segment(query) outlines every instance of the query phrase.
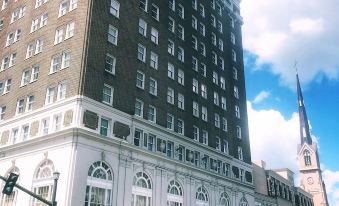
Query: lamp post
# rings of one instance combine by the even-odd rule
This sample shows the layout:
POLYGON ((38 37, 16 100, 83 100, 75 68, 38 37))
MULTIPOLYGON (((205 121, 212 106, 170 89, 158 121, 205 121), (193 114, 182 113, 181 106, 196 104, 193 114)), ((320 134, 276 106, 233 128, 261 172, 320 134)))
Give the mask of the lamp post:
POLYGON ((57 206, 57 202, 55 201, 56 197, 57 185, 60 174, 59 172, 54 172, 53 175, 54 180, 54 184, 52 196, 52 206, 57 206))

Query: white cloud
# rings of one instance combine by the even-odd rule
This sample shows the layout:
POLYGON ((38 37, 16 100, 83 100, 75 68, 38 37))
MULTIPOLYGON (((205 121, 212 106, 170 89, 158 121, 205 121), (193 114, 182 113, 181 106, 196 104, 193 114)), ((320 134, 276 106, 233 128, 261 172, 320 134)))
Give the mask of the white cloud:
POLYGON ((273 110, 255 110, 250 102, 247 102, 249 129, 251 144, 252 160, 264 160, 267 164, 268 168, 283 168, 287 167, 296 173, 298 171, 297 158, 297 146, 300 140, 298 127, 299 121, 297 113, 294 113, 290 119, 285 119, 283 115, 279 111, 273 110))
POLYGON ((314 80, 318 80, 320 74, 324 74, 331 79, 338 79, 339 75, 339 59, 337 55, 339 52, 339 37, 338 39, 339 31, 339 12, 339 4, 333 0, 325 0, 321 1, 315 0, 276 0, 272 1, 264 0, 243 0, 241 4, 242 14, 244 18, 243 33, 244 48, 258 56, 257 63, 258 65, 266 63, 272 65, 271 69, 273 73, 279 75, 283 84, 288 85, 294 85, 295 77, 295 72, 293 66, 295 60, 299 62, 298 68, 303 84, 314 80))
MULTIPOLYGON (((267 168, 277 169, 278 168, 290 168, 296 175, 295 179, 299 178, 298 177, 297 146, 300 142, 299 133, 299 119, 297 113, 293 113, 291 117, 286 119, 281 112, 272 109, 264 110, 255 110, 252 106, 252 102, 247 102, 248 117, 250 141, 251 141, 251 148, 252 160, 264 160, 267 164, 267 168)), ((330 205, 339 206, 339 171, 332 171, 325 168, 323 175, 327 190, 328 197, 330 205)), ((317 140, 315 136, 313 136, 313 140, 317 140)), ((296 180, 298 186, 300 181, 296 180)))
POLYGON ((262 91, 257 95, 253 101, 253 103, 257 104, 262 102, 264 100, 270 96, 270 92, 264 90, 262 91))

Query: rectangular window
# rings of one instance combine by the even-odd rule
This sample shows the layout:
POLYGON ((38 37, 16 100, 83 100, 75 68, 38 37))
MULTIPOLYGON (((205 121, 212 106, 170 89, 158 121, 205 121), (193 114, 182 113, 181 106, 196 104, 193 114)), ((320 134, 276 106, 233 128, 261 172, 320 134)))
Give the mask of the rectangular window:
POLYGON ((219 50, 222 51, 224 50, 224 46, 223 41, 222 39, 219 39, 218 44, 219 50))
POLYGON ((219 57, 219 59, 218 63, 219 69, 224 70, 224 59, 221 57, 219 57))
POLYGON ((43 40, 41 39, 37 39, 36 41, 35 54, 41 53, 42 51, 43 44, 43 40))
POLYGON ((54 125, 54 130, 55 132, 60 131, 61 127, 61 118, 62 118, 61 114, 57 114, 59 115, 54 115, 54 123, 53 121, 54 125))
POLYGON ((31 32, 33 32, 37 30, 38 29, 39 19, 34 19, 33 21, 32 19, 31 28, 31 32))
POLYGON ((207 74, 206 65, 204 63, 200 63, 200 74, 205 77, 207 76, 207 74))
POLYGON ((229 145, 228 147, 228 141, 227 140, 223 140, 223 144, 222 151, 223 152, 227 154, 229 153, 229 147, 228 149, 229 145))
POLYGON ((155 20, 159 21, 159 7, 153 4, 152 3, 151 10, 151 15, 155 20))
POLYGON ((221 97, 221 106, 223 110, 227 110, 227 106, 226 99, 225 97, 221 97))
POLYGON ((155 79, 151 78, 150 77, 149 86, 149 93, 155 96, 157 96, 157 81, 155 79))
POLYGON ((185 17, 184 12, 185 14, 184 9, 184 5, 183 7, 180 3, 179 5, 178 3, 177 12, 180 18, 184 19, 184 15, 185 17))
POLYGON ((214 92, 214 96, 213 94, 214 99, 214 103, 215 105, 219 105, 219 96, 217 92, 214 92))
POLYGON ((197 19, 197 18, 193 16, 192 17, 192 26, 196 31, 197 29, 197 24, 198 26, 197 19))
POLYGON ((174 90, 173 89, 168 87, 167 94, 167 102, 171 104, 174 104, 174 90))
POLYGON ((207 99, 207 89, 206 85, 202 84, 201 85, 201 96, 206 99, 207 99))
POLYGON ((234 86, 234 97, 238 99, 239 99, 239 90, 237 86, 234 86))
POLYGON ((174 129, 174 119, 173 115, 169 114, 167 114, 167 122, 166 126, 167 124, 166 128, 172 130, 174 129))
POLYGON ((183 111, 184 109, 184 95, 180 93, 178 93, 178 108, 182 109, 183 111))
POLYGON ((221 142, 219 137, 217 137, 215 138, 216 142, 216 150, 219 150, 220 152, 221 148, 221 142))
POLYGON ((178 157, 177 155, 179 161, 184 161, 185 157, 185 147, 181 146, 183 145, 178 145, 180 146, 177 148, 177 153, 178 157))
POLYGON ((175 0, 169 0, 168 2, 169 4, 169 8, 173 11, 175 11, 175 0))
POLYGON ((218 20, 217 27, 218 31, 221 33, 223 33, 223 26, 221 22, 219 21, 218 20))
POLYGON ((193 78, 192 87, 193 92, 198 94, 199 93, 199 89, 198 80, 197 80, 193 78))
POLYGON ((137 71, 136 84, 137 87, 141 89, 144 89, 145 76, 144 73, 140 72, 142 71, 137 71))
POLYGON ((228 131, 227 120, 226 118, 222 118, 222 130, 226 132, 228 131))
POLYGON ((5 82, 4 93, 5 94, 11 91, 12 81, 11 79, 7 79, 5 82))
POLYGON ((167 152, 166 147, 167 147, 166 142, 165 140, 158 138, 157 139, 157 151, 162 153, 166 154, 166 150, 167 152))
POLYGON ((233 67, 233 79, 238 80, 238 73, 237 69, 233 67))
POLYGON ((240 126, 236 126, 236 130, 237 138, 241 139, 242 137, 242 131, 240 126))
POLYGON ((196 37, 192 35, 192 47, 196 50, 198 50, 198 46, 197 39, 196 37))
POLYGON ((173 41, 172 40, 168 40, 168 53, 174 56, 175 50, 175 46, 173 41))
POLYGON ((111 105, 113 104, 113 87, 112 87, 108 85, 104 84, 103 89, 102 98, 102 102, 106 104, 111 105))
POLYGON ((156 121, 156 108, 154 106, 150 105, 149 104, 148 113, 148 120, 155 123, 156 121))
POLYGON ((60 82, 58 85, 57 100, 62 100, 66 98, 66 93, 67 85, 66 81, 62 81, 64 82, 60 82))
POLYGON ((102 117, 100 121, 100 133, 102 136, 106 136, 107 137, 109 133, 108 130, 109 132, 109 120, 105 118, 102 117))
POLYGON ((21 85, 19 86, 24 86, 28 84, 29 83, 30 71, 31 70, 28 69, 24 70, 22 74, 21 85))
POLYGON ((199 31, 204 37, 205 35, 206 32, 205 31, 205 25, 202 23, 200 23, 199 26, 199 31))
POLYGON ((193 101, 193 116, 198 117, 199 117, 199 104, 198 103, 193 101))
POLYGON ((208 145, 208 132, 204 130, 202 130, 202 143, 206 145, 208 145))
POLYGON ((138 60, 143 61, 141 62, 146 62, 146 49, 143 45, 139 44, 138 45, 138 54, 137 56, 138 60))
POLYGON ((18 135, 19 133, 18 129, 13 129, 12 132, 12 136, 11 134, 12 138, 12 143, 15 144, 16 143, 18 139, 18 135))
POLYGON ((179 24, 177 29, 178 33, 178 37, 183 40, 184 40, 184 27, 180 25, 179 24))
POLYGON ((198 62, 197 58, 196 58, 192 56, 192 69, 198 72, 198 62))
POLYGON ((216 39, 216 35, 212 32, 211 36, 212 42, 212 44, 216 46, 217 42, 216 39))
POLYGON ((199 128, 195 126, 193 126, 193 138, 195 141, 199 141, 199 128))
POLYGON ((232 49, 232 59, 235 63, 237 60, 236 54, 235 50, 232 49))
POLYGON ((74 31, 75 23, 73 22, 69 22, 66 27, 66 32, 65 39, 66 39, 70 38, 74 36, 74 31))
POLYGON ((184 49, 182 47, 178 47, 178 55, 177 53, 178 57, 178 60, 182 62, 184 62, 184 49))
POLYGON ((17 53, 15 52, 11 54, 10 57, 9 63, 9 67, 14 66, 16 62, 16 59, 17 53))
POLYGON ((156 53, 152 52, 151 51, 150 62, 150 66, 155 69, 158 69, 158 55, 156 53))
POLYGON ((139 31, 138 29, 139 33, 140 34, 146 37, 147 33, 147 24, 143 19, 139 19, 139 31))
POLYGON ((225 78, 224 77, 220 77, 220 88, 224 90, 226 89, 226 85, 225 78))
POLYGON ((18 102, 17 103, 16 114, 22 114, 24 111, 24 104, 25 100, 24 99, 20 99, 16 101, 18 102))
POLYGON ((177 122, 177 132, 180 134, 184 135, 184 121, 180 119, 178 119, 177 122))
POLYGON ((40 18, 40 28, 46 25, 47 25, 48 15, 48 13, 44 13, 40 18))
POLYGON ((208 112, 206 107, 202 106, 201 111, 202 115, 201 116, 202 120, 206 122, 208 121, 208 112))
POLYGON ((61 66, 61 59, 60 55, 55 55, 57 56, 53 56, 51 62, 50 74, 53 73, 57 72, 57 70, 59 70, 61 66))
POLYGON ((119 18, 120 3, 116 0, 111 0, 110 9, 110 13, 114 16, 118 18, 119 18))
POLYGON ((215 127, 220 128, 220 116, 219 115, 215 113, 214 118, 214 123, 215 127))
POLYGON ((67 1, 64 1, 60 3, 59 8, 59 13, 58 17, 60 17, 66 14, 67 10, 68 1, 67 3, 67 1))
POLYGON ((6 106, 0 106, 0 120, 4 120, 5 115, 6 111, 6 106))
POLYGON ((238 118, 240 118, 240 110, 239 106, 235 105, 235 116, 238 118))
POLYGON ((49 104, 53 103, 54 99, 54 94, 55 88, 53 87, 48 87, 47 90, 46 94, 46 98, 45 103, 46 105, 49 104))
POLYGON ((68 68, 70 66, 71 54, 69 51, 65 51, 64 53, 63 51, 62 58, 62 62, 61 69, 68 68))
POLYGON ((199 12, 202 17, 205 17, 205 9, 203 5, 201 4, 199 4, 199 12))
POLYGON ((192 0, 192 5, 193 9, 197 10, 197 0, 192 0))
POLYGON ((115 74, 116 60, 117 59, 113 56, 109 54, 106 54, 105 63, 105 71, 106 71, 112 74, 115 74))
POLYGON ((144 103, 140 100, 136 99, 135 106, 135 115, 141 117, 143 117, 143 107, 144 103))
POLYGON ((39 66, 38 65, 34 65, 32 69, 31 77, 30 82, 33 82, 37 80, 39 75, 39 66))
POLYGON ((77 8, 77 6, 78 0, 70 0, 70 11, 71 11, 77 8))
POLYGON ((36 98, 32 95, 31 95, 27 97, 26 104, 27 104, 26 107, 26 111, 32 111, 33 110, 33 106, 35 99, 36 98))
POLYGON ((170 17, 169 16, 168 26, 169 32, 170 30, 173 34, 175 31, 175 21, 170 17))
POLYGON ((169 78, 174 80, 175 76, 174 78, 175 73, 173 64, 169 63, 168 64, 168 76, 169 78))
POLYGON ((34 47, 33 43, 29 43, 27 46, 26 53, 26 59, 27 59, 33 56, 34 47))
POLYGON ((156 29, 152 27, 151 30, 151 40, 153 43, 158 44, 158 37, 159 33, 158 35, 158 30, 156 30, 156 29))
POLYGON ((139 3, 139 8, 147 12, 148 2, 148 0, 140 0, 139 3))
POLYGON ((155 149, 155 142, 156 136, 152 134, 149 134, 148 137, 147 145, 147 149, 150 151, 154 151, 155 149))
POLYGON ((239 145, 238 148, 238 158, 239 160, 243 160, 243 152, 241 147, 239 145))
POLYGON ((111 44, 117 45, 118 39, 118 29, 111 25, 109 25, 108 34, 108 42, 113 43, 111 44))
POLYGON ((134 145, 136 146, 140 146, 142 135, 143 137, 143 132, 141 130, 137 130, 136 128, 134 136, 134 145))
POLYGON ((22 137, 23 141, 27 140, 29 136, 29 127, 30 126, 26 125, 22 127, 22 137))
POLYGON ((231 40, 231 42, 234 46, 235 44, 235 36, 233 32, 231 32, 230 38, 231 40))
POLYGON ((180 69, 178 69, 178 83, 182 85, 184 85, 184 71, 180 69))

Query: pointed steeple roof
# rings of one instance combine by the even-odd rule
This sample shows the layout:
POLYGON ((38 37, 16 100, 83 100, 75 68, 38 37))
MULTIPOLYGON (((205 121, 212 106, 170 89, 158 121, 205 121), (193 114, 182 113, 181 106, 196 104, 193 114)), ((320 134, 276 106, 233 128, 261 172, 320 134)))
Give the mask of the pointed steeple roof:
POLYGON ((310 130, 307 116, 305 107, 302 93, 299 78, 298 73, 296 74, 297 84, 298 103, 299 115, 300 127, 300 131, 301 145, 303 145, 305 143, 312 145, 312 139, 310 134, 310 130))

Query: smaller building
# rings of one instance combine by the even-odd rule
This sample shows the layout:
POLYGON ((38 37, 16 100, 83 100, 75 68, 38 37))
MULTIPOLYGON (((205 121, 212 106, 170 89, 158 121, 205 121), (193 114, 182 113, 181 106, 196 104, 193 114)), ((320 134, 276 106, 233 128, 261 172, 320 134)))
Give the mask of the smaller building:
POLYGON ((266 162, 262 161, 256 161, 252 163, 253 167, 253 177, 255 188, 255 206, 313 206, 312 195, 308 193, 299 187, 294 186, 294 173, 290 170, 288 168, 271 170, 266 169, 266 162))

